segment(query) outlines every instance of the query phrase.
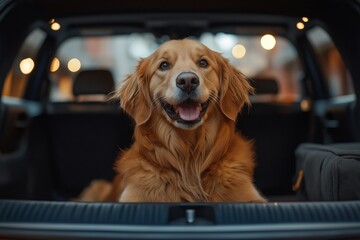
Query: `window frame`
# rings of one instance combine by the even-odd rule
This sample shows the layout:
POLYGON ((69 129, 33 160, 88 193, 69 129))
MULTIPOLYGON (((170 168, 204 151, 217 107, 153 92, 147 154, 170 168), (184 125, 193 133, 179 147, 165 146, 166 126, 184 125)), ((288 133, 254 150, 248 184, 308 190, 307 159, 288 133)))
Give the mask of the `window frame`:
MULTIPOLYGON (((315 63, 315 66, 318 73, 318 80, 322 81, 317 86, 321 86, 324 97, 320 99, 331 99, 351 95, 355 95, 355 90, 354 81, 351 72, 346 63, 345 59, 337 45, 332 35, 330 30, 322 22, 315 21, 304 33, 308 46, 308 47, 312 53, 312 57, 315 63), (314 42, 313 44, 309 36, 310 32, 311 31, 318 27, 326 33, 329 39, 341 58, 341 61, 345 68, 345 69, 349 75, 349 82, 351 83, 352 93, 348 94, 341 95, 337 95, 333 96, 330 91, 329 80, 327 77, 323 67, 318 53, 317 52, 314 42)), ((326 69, 329 66, 325 66, 326 69)))

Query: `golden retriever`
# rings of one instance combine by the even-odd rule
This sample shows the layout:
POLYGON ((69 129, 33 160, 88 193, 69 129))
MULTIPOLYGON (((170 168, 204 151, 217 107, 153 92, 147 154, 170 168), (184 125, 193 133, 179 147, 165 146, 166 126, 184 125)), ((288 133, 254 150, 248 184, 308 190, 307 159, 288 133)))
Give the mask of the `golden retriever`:
POLYGON ((253 184, 254 158, 252 142, 244 139, 236 130, 235 124, 237 116, 244 104, 249 104, 248 95, 252 88, 242 74, 218 53, 211 50, 197 41, 186 39, 168 41, 150 56, 140 61, 135 71, 124 80, 116 96, 120 98, 121 106, 135 120, 134 143, 129 149, 121 153, 115 167, 117 174, 111 187, 111 192, 104 200, 127 202, 225 202, 235 201, 248 202, 266 202, 253 184))

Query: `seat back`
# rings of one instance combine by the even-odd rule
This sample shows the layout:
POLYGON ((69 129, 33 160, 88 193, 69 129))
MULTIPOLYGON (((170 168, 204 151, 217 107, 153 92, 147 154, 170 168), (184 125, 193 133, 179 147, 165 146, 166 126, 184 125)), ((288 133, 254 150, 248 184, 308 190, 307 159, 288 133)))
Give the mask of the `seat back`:
POLYGON ((254 140, 257 164, 255 172, 255 183, 265 195, 285 195, 292 194, 292 179, 295 173, 295 157, 294 152, 297 146, 302 142, 306 141, 308 134, 308 129, 309 113, 301 110, 300 102, 286 103, 276 101, 276 95, 279 91, 276 79, 255 79, 251 82, 255 90, 255 95, 251 96, 252 104, 250 108, 245 107, 239 115, 237 121, 237 129, 241 132, 249 139, 254 140))
POLYGON ((75 197, 89 184, 91 180, 100 178, 110 180, 114 175, 114 162, 121 149, 129 147, 132 141, 132 136, 133 132, 132 121, 119 107, 118 102, 110 101, 101 102, 96 102, 97 98, 92 97, 102 95, 107 97, 114 88, 114 82, 110 72, 103 70, 80 72, 75 80, 73 89, 74 95, 78 101, 72 102, 50 103, 47 108, 50 121, 51 151, 55 180, 54 184, 56 193, 58 198, 63 199, 75 197), (91 98, 83 99, 78 99, 83 95, 91 98))
POLYGON ((73 88, 73 95, 78 98, 81 96, 95 96, 102 95, 106 96, 114 90, 114 80, 112 75, 110 71, 101 69, 99 70, 89 70, 80 72, 76 77, 74 81, 73 88))

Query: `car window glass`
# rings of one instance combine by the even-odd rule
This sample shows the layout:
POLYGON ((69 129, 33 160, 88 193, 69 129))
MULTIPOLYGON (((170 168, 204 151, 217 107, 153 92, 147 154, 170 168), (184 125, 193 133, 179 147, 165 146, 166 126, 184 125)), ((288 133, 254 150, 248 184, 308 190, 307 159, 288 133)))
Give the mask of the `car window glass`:
POLYGON ((297 53, 294 46, 286 38, 279 36, 274 36, 269 34, 261 35, 241 36, 221 33, 215 34, 203 34, 200 39, 204 43, 213 50, 220 52, 237 68, 242 72, 258 87, 255 96, 252 96, 252 101, 267 101, 293 102, 300 100, 301 96, 300 87, 300 81, 303 75, 302 70, 297 53))
POLYGON ((22 98, 24 94, 28 79, 30 75, 34 69, 37 63, 36 60, 36 56, 46 36, 45 32, 39 29, 36 29, 29 34, 23 43, 14 62, 12 67, 9 71, 6 77, 2 91, 2 95, 11 97, 22 98))
POLYGON ((313 46, 325 78, 326 84, 330 97, 335 97, 347 95, 354 93, 352 82, 350 75, 347 69, 339 52, 328 33, 321 27, 316 27, 311 29, 307 32, 307 36, 310 42, 313 46))
MULTIPOLYGON (((293 102, 299 100, 301 96, 299 79, 300 80, 302 76, 302 69, 299 63, 297 52, 292 44, 286 38, 279 36, 273 36, 269 35, 267 40, 262 40, 263 35, 242 36, 238 35, 221 33, 203 33, 198 39, 211 49, 222 53, 224 57, 228 58, 232 64, 245 74, 251 81, 265 87, 252 97, 252 101, 272 101, 293 102)), ((99 69, 105 69, 110 71, 113 75, 117 88, 122 79, 128 74, 133 71, 139 59, 148 56, 157 49, 163 39, 157 39, 152 33, 142 33, 116 36, 102 37, 77 37, 68 39, 59 47, 54 62, 56 66, 50 74, 52 84, 50 100, 55 101, 73 101, 74 97, 72 92, 74 80, 79 73, 86 70, 99 69)))

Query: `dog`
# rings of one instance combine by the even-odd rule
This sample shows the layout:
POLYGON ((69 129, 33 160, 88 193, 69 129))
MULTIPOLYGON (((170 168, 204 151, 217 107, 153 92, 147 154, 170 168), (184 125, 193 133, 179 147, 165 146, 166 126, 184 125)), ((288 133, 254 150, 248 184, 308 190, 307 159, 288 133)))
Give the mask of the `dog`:
POLYGON ((106 197, 106 201, 134 202, 267 202, 253 184, 253 175, 255 165, 253 143, 236 132, 236 118, 243 106, 250 103, 248 96, 253 90, 243 74, 235 68, 219 53, 213 51, 195 40, 185 39, 169 41, 163 44, 150 56, 141 60, 133 73, 124 79, 116 95, 120 100, 120 106, 135 120, 134 143, 130 148, 122 152, 115 164, 116 176, 106 197))

